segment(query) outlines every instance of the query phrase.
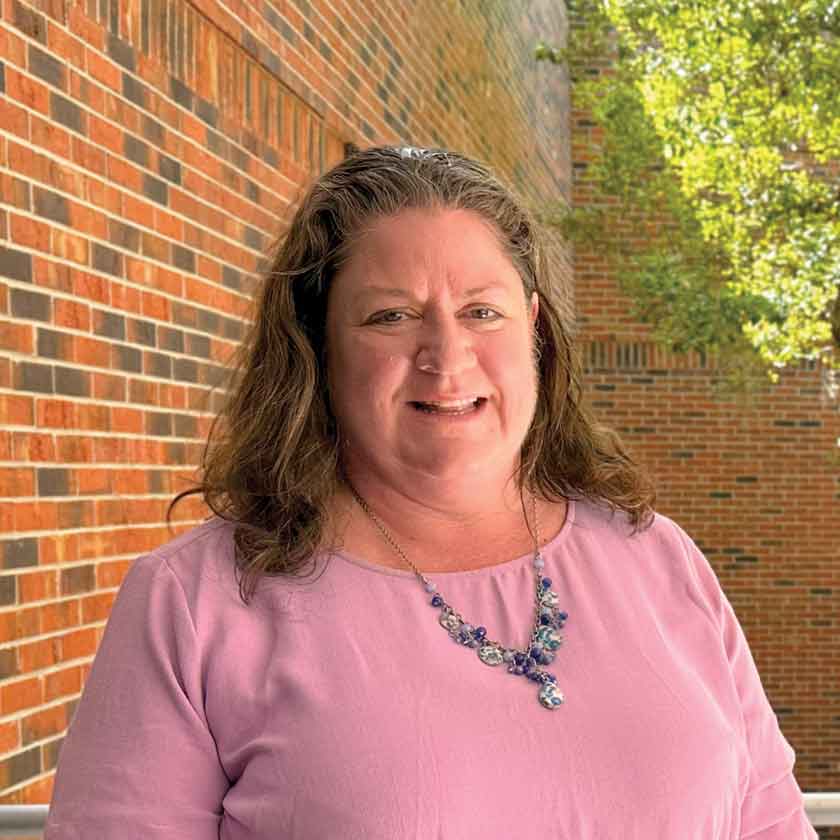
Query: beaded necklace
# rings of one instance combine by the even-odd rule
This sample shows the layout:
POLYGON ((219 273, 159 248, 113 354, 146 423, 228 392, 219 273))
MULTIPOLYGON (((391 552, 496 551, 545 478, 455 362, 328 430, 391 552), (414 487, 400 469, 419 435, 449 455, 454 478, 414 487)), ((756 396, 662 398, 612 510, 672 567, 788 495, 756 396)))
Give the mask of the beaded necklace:
POLYGON ((545 560, 540 555, 536 499, 531 493, 535 526, 535 552, 533 562, 536 580, 535 621, 528 646, 522 650, 506 647, 494 640, 488 638, 486 628, 468 623, 445 600, 437 591, 436 584, 428 580, 407 557, 351 483, 344 478, 356 500, 389 543, 413 570, 420 579, 428 593, 434 593, 429 604, 440 609, 438 621, 456 644, 475 649, 480 660, 489 667, 507 663, 507 673, 523 676, 540 684, 538 699, 541 705, 548 709, 557 709, 564 701, 564 695, 557 686, 555 675, 540 669, 536 666, 552 664, 564 636, 559 632, 568 617, 567 613, 558 609, 559 598, 551 588, 551 580, 541 575, 545 560))

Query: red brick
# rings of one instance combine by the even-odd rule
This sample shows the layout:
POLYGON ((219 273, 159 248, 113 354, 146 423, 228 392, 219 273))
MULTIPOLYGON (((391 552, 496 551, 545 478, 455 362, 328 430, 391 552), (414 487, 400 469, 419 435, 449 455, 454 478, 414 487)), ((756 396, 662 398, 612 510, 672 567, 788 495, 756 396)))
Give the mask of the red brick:
POLYGON ((86 51, 87 61, 87 68, 90 75, 95 79, 108 87, 117 93, 121 93, 121 68, 102 56, 89 49, 86 51))
POLYGON ((18 461, 23 460, 42 462, 56 461, 55 443, 54 438, 51 434, 43 433, 15 432, 13 436, 13 458, 18 461))
POLYGON ((26 140, 30 139, 30 120, 29 115, 21 106, 4 96, 0 98, 0 125, 3 125, 4 130, 14 134, 26 140))
POLYGON ((54 321, 57 326, 62 326, 82 331, 89 331, 91 327, 91 321, 90 308, 86 303, 57 298, 54 303, 54 321))
POLYGON ((78 264, 85 265, 89 264, 89 241, 83 237, 75 235, 61 229, 52 229, 52 251, 55 256, 63 260, 67 260, 78 264))
POLYGON ((82 5, 71 5, 68 11, 68 23, 70 31, 88 44, 101 52, 105 50, 105 31, 103 27, 89 18, 85 13, 82 5))
POLYGON ((122 142, 123 132, 116 126, 92 114, 88 114, 88 127, 89 137, 92 142, 99 146, 103 146, 120 156, 122 155, 122 142))
POLYGON ((10 217, 10 229, 12 241, 17 245, 21 245, 38 251, 49 252, 51 226, 34 218, 22 217, 12 213, 10 217))
MULTIPOLYGON (((0 349, 12 351, 17 353, 30 354, 34 353, 35 342, 33 325, 26 323, 17 323, 0 319, 0 349)), ((0 423, 2 423, 2 403, 0 403, 0 423)))
POLYGON ((34 417, 34 398, 29 396, 13 394, 0 394, 0 425, 32 425, 34 417))
POLYGON ((33 78, 24 75, 10 65, 6 65, 5 72, 6 95, 17 102, 24 105, 28 108, 36 110, 46 115, 50 114, 49 103, 49 90, 45 85, 33 78))

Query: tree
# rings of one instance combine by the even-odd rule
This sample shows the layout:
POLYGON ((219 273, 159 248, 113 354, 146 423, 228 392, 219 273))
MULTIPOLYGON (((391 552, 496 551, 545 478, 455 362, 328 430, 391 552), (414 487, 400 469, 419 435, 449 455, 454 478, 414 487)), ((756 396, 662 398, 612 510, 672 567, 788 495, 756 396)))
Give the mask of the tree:
POLYGON ((676 350, 714 351, 729 372, 728 381, 746 385, 752 371, 762 370, 776 383, 778 370, 803 359, 818 360, 832 382, 840 363, 840 57, 840 2, 836 0, 579 0, 569 3, 570 29, 567 48, 537 45, 536 58, 566 65, 577 107, 585 107, 604 133, 599 156, 589 173, 601 194, 613 200, 544 217, 574 242, 596 241, 609 252, 622 288, 634 302, 636 318, 653 324, 654 336, 676 350))

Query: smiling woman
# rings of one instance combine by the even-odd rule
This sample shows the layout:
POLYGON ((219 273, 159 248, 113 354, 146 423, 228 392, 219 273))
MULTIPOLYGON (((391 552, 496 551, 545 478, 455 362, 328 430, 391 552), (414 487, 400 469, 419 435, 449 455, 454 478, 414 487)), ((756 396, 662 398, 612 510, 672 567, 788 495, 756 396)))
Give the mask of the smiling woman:
MULTIPOLYGON (((468 558, 476 535, 462 519, 469 514, 485 515, 481 528, 500 538, 511 528, 511 516, 498 516, 506 510, 505 492, 517 466, 520 449, 535 414, 538 374, 533 351, 533 333, 539 306, 537 291, 525 297, 522 281, 491 229, 477 213, 458 209, 407 209, 372 223, 332 282, 327 313, 328 376, 332 409, 346 444, 344 468, 354 487, 379 508, 385 494, 408 500, 434 499, 433 508, 461 512, 451 529, 439 523, 453 570, 468 558), (386 282, 397 277, 403 285, 382 292, 376 284, 386 282), (492 286, 474 286, 486 277, 498 278, 492 286), (399 301, 405 301, 401 308, 382 309, 399 301)), ((393 517, 411 524, 411 531, 424 530, 418 510, 393 517)), ((396 535, 405 530, 395 523, 396 535)))
POLYGON ((59 760, 45 840, 103 837, 199 840, 477 840, 481 838, 640 838, 654 840, 814 840, 792 771, 795 755, 779 730, 738 621, 705 557, 678 524, 653 510, 653 482, 629 457, 615 433, 595 421, 581 402, 581 368, 559 309, 540 231, 520 200, 479 162, 445 150, 379 147, 357 152, 315 181, 275 249, 257 297, 254 324, 236 359, 224 407, 211 429, 199 486, 174 498, 200 493, 215 515, 134 561, 121 587, 59 760), (304 565, 319 573, 305 582, 304 565))

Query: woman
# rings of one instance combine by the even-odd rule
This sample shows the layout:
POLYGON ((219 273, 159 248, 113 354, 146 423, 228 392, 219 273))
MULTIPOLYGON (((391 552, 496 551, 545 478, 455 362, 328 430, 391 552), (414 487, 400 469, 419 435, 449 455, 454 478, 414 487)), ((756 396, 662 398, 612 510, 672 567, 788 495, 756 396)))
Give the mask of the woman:
POLYGON ((314 183, 277 248, 258 297, 253 329, 244 344, 203 468, 200 492, 217 515, 134 561, 120 589, 59 761, 45 840, 84 838, 223 840, 451 840, 527 838, 710 840, 814 838, 792 770, 795 754, 779 730, 738 621, 703 555, 678 524, 653 511, 654 491, 613 433, 593 422, 580 402, 580 367, 552 296, 551 276, 536 226, 519 201, 480 164, 451 152, 405 148, 371 148, 354 154, 314 183))

